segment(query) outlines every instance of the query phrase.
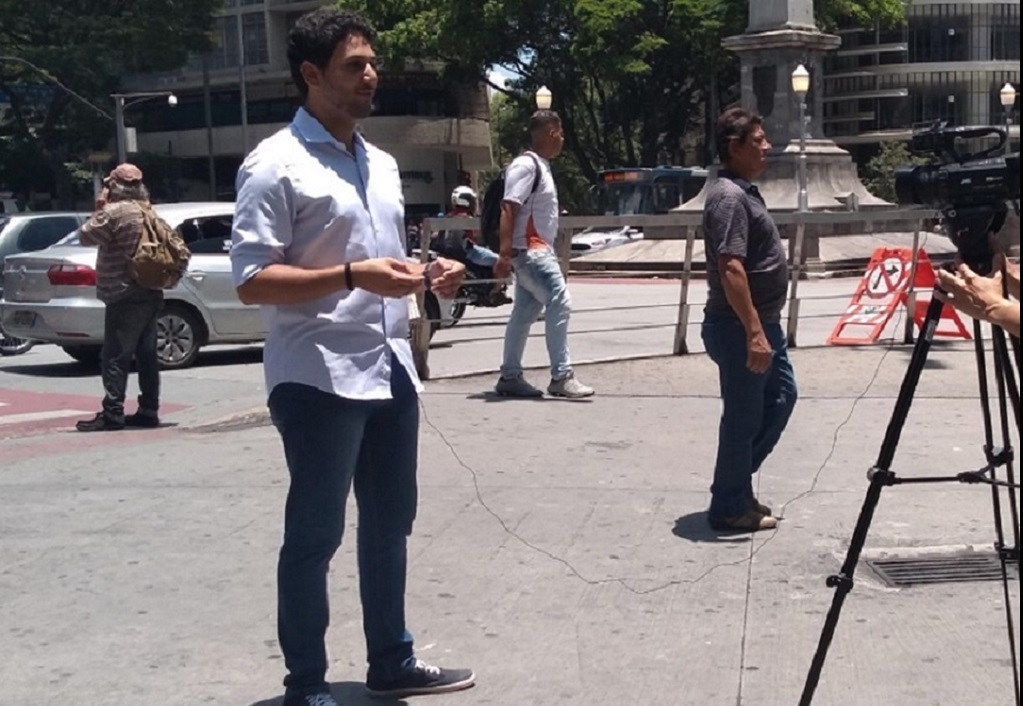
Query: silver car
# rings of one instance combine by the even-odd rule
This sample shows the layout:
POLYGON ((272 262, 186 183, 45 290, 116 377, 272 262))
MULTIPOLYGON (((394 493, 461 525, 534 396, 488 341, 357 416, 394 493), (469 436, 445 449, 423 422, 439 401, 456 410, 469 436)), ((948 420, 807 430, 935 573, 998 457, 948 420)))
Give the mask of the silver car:
MULTIPOLYGON (((0 211, 0 264, 8 256, 21 253, 41 250, 58 242, 85 222, 90 214, 77 212, 27 212, 5 215, 0 211)), ((0 297, 3 293, 3 276, 0 272, 0 297)))
MULTIPOLYGON (((262 342, 267 334, 259 307, 241 304, 232 282, 229 254, 234 205, 228 202, 156 204, 155 211, 181 234, 193 253, 187 273, 176 287, 165 292, 165 304, 158 321, 158 353, 163 368, 184 368, 194 363, 201 347, 212 344, 233 344, 262 342)), ((81 245, 76 232, 46 250, 7 257, 4 266, 5 290, 0 305, 0 324, 11 336, 55 343, 72 357, 83 362, 95 362, 99 358, 104 328, 104 305, 95 296, 97 248, 81 245)))

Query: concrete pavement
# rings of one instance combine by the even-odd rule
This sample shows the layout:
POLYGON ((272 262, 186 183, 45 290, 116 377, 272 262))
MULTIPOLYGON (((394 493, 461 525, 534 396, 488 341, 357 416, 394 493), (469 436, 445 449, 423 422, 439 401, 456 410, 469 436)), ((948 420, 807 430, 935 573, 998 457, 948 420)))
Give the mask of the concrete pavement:
MULTIPOLYGON (((407 700, 437 706, 793 706, 797 701, 833 593, 823 581, 840 566, 867 488, 865 472, 874 462, 910 352, 899 346, 861 349, 810 348, 793 351, 802 397, 788 432, 762 473, 759 493, 786 517, 779 532, 756 537, 720 535, 707 529, 704 514, 719 411, 713 366, 701 355, 582 366, 578 374, 600 391, 590 402, 502 401, 489 396, 491 375, 431 381, 423 398, 420 512, 410 551, 409 616, 424 660, 476 668, 479 686, 463 694, 407 700)), ((0 444, 0 655, 0 706, 40 703, 277 706, 282 672, 274 626, 274 569, 286 482, 279 443, 270 427, 211 426, 231 405, 180 416, 180 426, 105 436, 59 432, 0 444)), ((847 602, 816 701, 821 706, 1005 706, 1014 700, 1001 584, 989 582, 891 589, 861 565, 858 583, 847 602)), ((929 362, 893 467, 900 475, 944 475, 979 467, 982 441, 972 347, 943 343, 929 362)), ((994 536, 990 492, 980 487, 936 485, 885 489, 868 542, 869 555, 926 553, 952 547, 990 547, 994 536)), ((352 542, 344 545, 333 565, 330 677, 342 706, 368 706, 360 685, 365 672, 352 542)), ((1010 604, 1019 611, 1019 584, 1011 582, 1010 604)))

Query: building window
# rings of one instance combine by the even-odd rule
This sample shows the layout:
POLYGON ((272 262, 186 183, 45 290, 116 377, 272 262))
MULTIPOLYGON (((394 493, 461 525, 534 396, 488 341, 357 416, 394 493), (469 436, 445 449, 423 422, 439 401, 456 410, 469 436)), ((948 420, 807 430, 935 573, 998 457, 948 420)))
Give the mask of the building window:
POLYGON ((912 123, 912 105, 909 97, 879 99, 877 107, 877 129, 882 130, 893 130, 904 129, 912 123))
MULTIPOLYGON (((239 66, 238 25, 238 15, 230 15, 217 18, 214 31, 216 45, 210 55, 210 69, 234 68, 239 66)), ((269 62, 265 13, 261 11, 241 14, 242 29, 244 40, 246 66, 265 64, 269 62)))
POLYGON ((920 13, 909 19, 909 47, 911 63, 929 63, 965 61, 970 60, 969 33, 969 18, 965 16, 946 16, 943 10, 948 6, 933 6, 920 9, 920 13))
POLYGON ((243 34, 246 65, 261 65, 269 62, 269 56, 266 27, 266 18, 263 11, 243 14, 243 34))
POLYGON ((913 124, 933 123, 937 121, 947 122, 949 126, 963 125, 964 102, 958 94, 942 90, 939 86, 926 92, 917 93, 912 96, 913 108, 913 124))

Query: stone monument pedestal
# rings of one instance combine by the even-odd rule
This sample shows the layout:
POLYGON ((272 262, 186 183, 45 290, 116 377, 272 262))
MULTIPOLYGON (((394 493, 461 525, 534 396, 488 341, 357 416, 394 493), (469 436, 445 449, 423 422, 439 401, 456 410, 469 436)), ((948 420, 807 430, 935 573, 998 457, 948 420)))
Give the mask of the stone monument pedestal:
POLYGON ((767 171, 757 180, 758 185, 771 210, 796 210, 798 206, 798 163, 802 133, 806 137, 808 208, 812 210, 883 208, 892 206, 871 194, 860 182, 856 165, 849 154, 823 135, 823 73, 820 58, 827 52, 837 48, 841 41, 839 37, 823 33, 815 28, 791 28, 787 22, 784 27, 727 38, 722 45, 740 56, 742 104, 762 116, 768 138, 774 146, 767 171), (811 74, 810 91, 806 96, 806 124, 801 124, 798 98, 792 90, 791 74, 802 63, 811 74))
MULTIPOLYGON (((721 46, 739 55, 740 61, 742 107, 763 117, 765 133, 773 146, 766 172, 755 181, 771 211, 797 211, 799 204, 799 166, 801 147, 805 150, 808 205, 810 212, 871 209, 891 209, 892 205, 870 193, 859 179, 857 167, 850 154, 825 137, 823 130, 824 81, 821 57, 841 45, 840 37, 821 32, 814 22, 812 0, 750 0, 750 23, 745 34, 725 39, 721 46), (800 64, 810 72, 810 91, 804 98, 806 121, 801 120, 799 98, 792 89, 792 74, 800 64)), ((834 234, 838 227, 813 226, 806 227, 803 254, 811 271, 819 257, 819 237, 834 234)), ((683 212, 703 211, 707 187, 699 195, 676 210, 683 212)), ((708 187, 716 176, 718 167, 709 169, 708 187)), ((794 235, 795 227, 785 227, 782 234, 788 238, 794 235)))

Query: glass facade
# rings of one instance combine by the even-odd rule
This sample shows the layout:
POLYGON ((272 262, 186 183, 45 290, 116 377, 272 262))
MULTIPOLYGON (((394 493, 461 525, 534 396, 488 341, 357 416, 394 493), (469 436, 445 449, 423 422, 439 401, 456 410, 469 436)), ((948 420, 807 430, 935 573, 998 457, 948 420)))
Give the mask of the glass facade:
MULTIPOLYGON (((265 13, 260 10, 253 12, 245 12, 239 15, 229 15, 217 18, 214 30, 215 46, 209 55, 209 67, 213 70, 239 67, 238 23, 240 17, 244 48, 246 67, 267 64, 269 60, 268 42, 265 13)), ((201 67, 201 61, 197 58, 192 61, 190 66, 201 67)))
POLYGON ((1019 1, 954 3, 917 0, 907 6, 908 24, 896 29, 849 27, 841 31, 843 46, 825 61, 826 90, 824 124, 825 135, 843 145, 875 145, 885 140, 905 137, 914 126, 943 121, 951 126, 1004 124, 1004 115, 998 93, 1007 82, 1019 86, 1020 30, 1019 1))

